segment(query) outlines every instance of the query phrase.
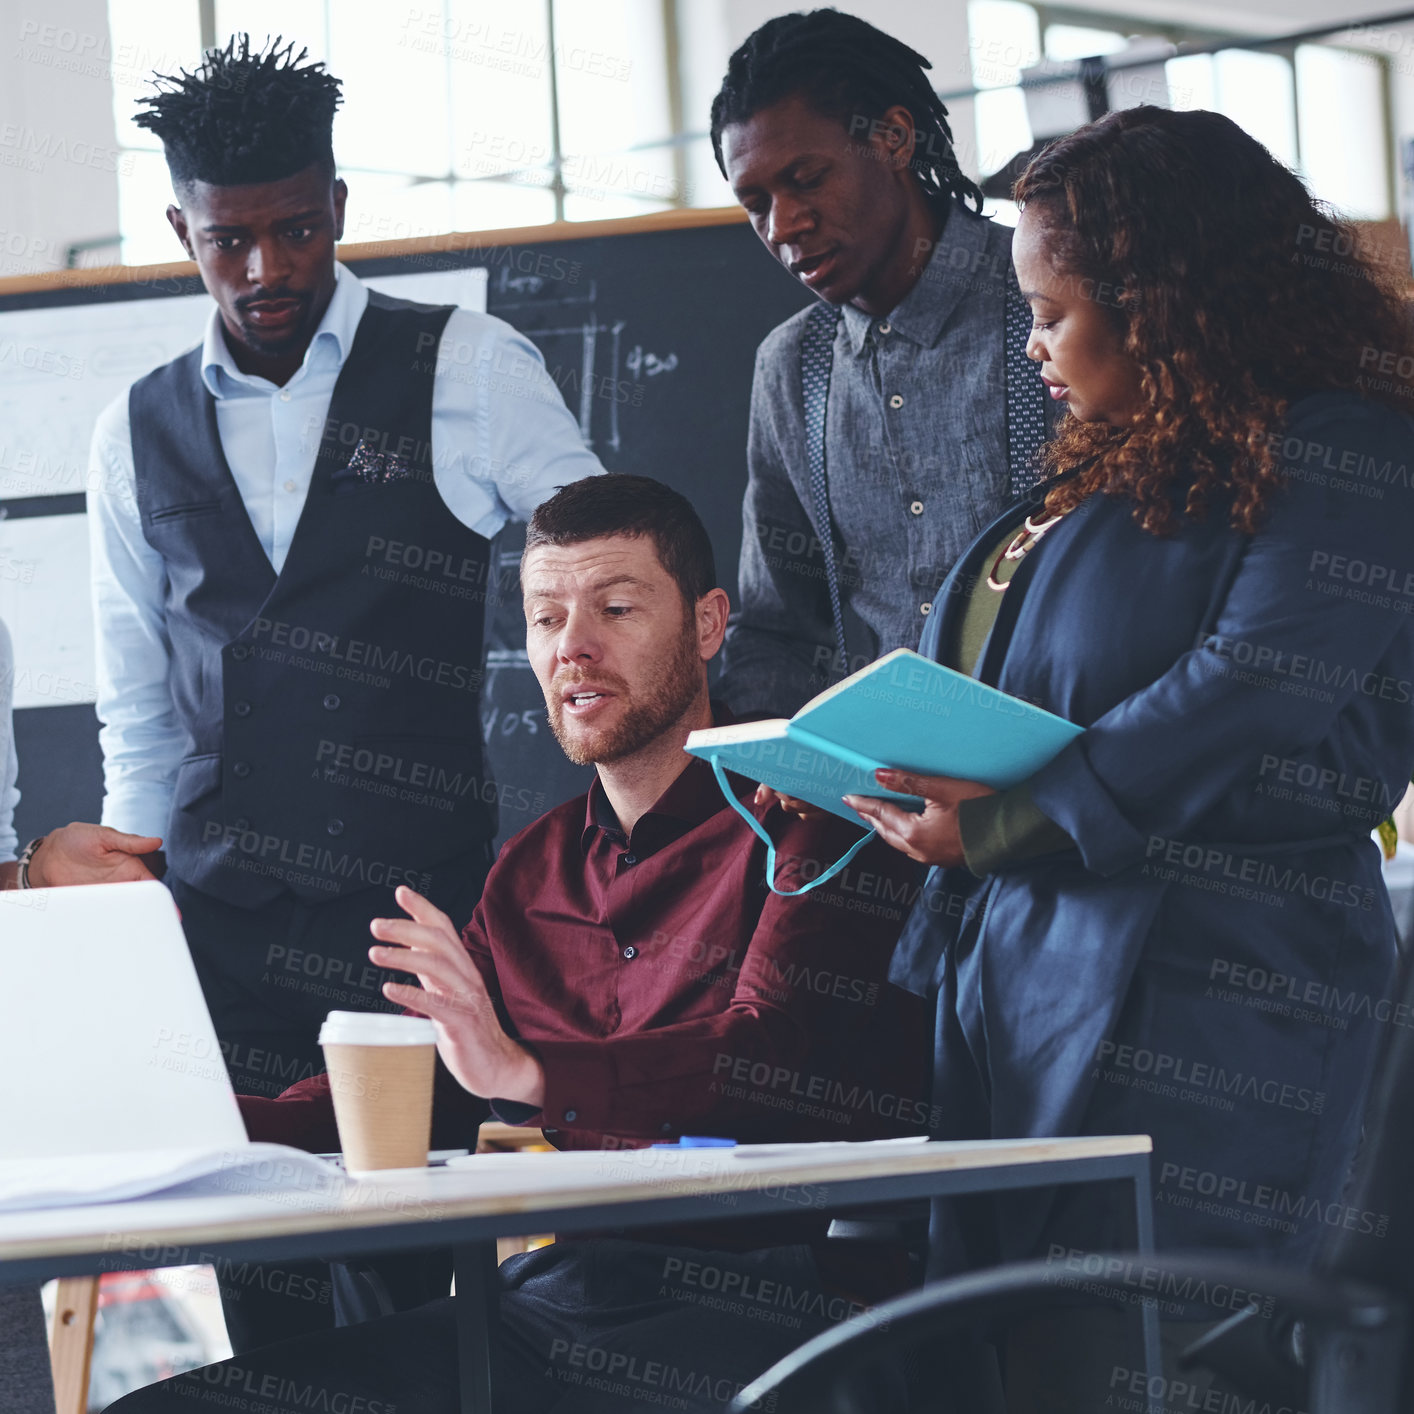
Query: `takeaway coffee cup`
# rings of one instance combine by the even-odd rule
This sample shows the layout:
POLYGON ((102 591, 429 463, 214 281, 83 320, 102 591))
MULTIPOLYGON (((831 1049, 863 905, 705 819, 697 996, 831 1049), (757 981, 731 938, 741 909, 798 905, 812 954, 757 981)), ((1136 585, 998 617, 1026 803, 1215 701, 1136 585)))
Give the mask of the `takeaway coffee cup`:
POLYGON ((436 1030, 430 1020, 402 1015, 332 1011, 322 1026, 319 1039, 324 1052, 346 1170, 352 1173, 426 1165, 430 1141, 436 1030))

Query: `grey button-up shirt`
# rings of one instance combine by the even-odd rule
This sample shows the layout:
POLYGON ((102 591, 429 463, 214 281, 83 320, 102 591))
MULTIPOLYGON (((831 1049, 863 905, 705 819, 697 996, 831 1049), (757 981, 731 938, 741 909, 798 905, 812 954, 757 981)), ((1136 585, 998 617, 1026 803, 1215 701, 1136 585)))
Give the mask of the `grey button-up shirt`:
MULTIPOLYGON (((1008 500, 1004 308, 1012 232, 955 204, 917 283, 889 315, 877 320, 848 305, 837 328, 826 430, 826 456, 832 514, 842 550, 838 561, 852 670, 899 646, 916 647, 934 593, 963 549, 1008 500)), ((810 491, 799 352, 808 310, 774 328, 758 349, 752 395, 738 612, 731 619, 718 691, 736 714, 790 715, 829 682, 834 637, 822 554, 810 491)))

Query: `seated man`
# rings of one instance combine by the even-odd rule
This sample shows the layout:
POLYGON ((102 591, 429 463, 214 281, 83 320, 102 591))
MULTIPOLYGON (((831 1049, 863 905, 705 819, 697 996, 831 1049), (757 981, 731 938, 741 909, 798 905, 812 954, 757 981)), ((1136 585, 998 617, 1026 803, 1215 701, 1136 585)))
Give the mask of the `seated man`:
MULTIPOLYGON (((556 737, 572 760, 599 768, 590 792, 553 810, 506 843, 461 939, 441 912, 406 887, 396 897, 411 919, 375 921, 372 962, 416 974, 422 988, 390 982, 386 996, 435 1020, 440 1059, 433 1143, 469 1147, 483 1118, 537 1123, 560 1148, 638 1145, 692 1133, 752 1140, 866 1139, 927 1128, 928 1027, 914 1000, 885 982, 892 946, 916 886, 903 856, 872 844, 835 880, 800 897, 768 891, 764 845, 724 800, 709 766, 683 754, 687 732, 725 719, 709 705, 707 665, 722 643, 728 611, 705 530, 686 499, 650 478, 610 475, 567 486, 533 513, 522 568, 528 647, 556 737)), ((862 1244, 823 1244, 826 1219, 819 1213, 616 1238, 561 1242, 503 1263, 498 1410, 620 1410, 627 1395, 586 1377, 586 1348, 635 1357, 642 1398, 680 1408, 720 1409, 740 1386, 879 1286, 866 1291, 843 1270, 862 1244), (734 1305, 711 1294, 723 1284, 748 1296, 734 1305)), ((369 1323, 291 1340, 170 1380, 111 1406, 122 1414, 201 1409, 212 1390, 325 1390, 347 1402, 433 1414, 458 1409, 454 1318, 445 1300, 369 1323)), ((326 1077, 314 1077, 273 1100, 241 1097, 251 1137, 322 1149, 338 1147, 326 1077)), ((842 854, 860 830, 835 816, 800 821, 766 805, 753 807, 778 843, 778 887, 797 888, 842 854)), ((752 801, 753 783, 730 777, 739 800, 752 801)))

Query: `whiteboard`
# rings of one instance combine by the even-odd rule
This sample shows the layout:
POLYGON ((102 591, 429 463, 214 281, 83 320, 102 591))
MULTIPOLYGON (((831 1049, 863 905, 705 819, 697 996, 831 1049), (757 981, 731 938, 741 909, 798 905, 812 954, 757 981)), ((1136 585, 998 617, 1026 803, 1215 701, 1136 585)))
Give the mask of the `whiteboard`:
MULTIPOLYGON (((0 312, 0 501, 83 493, 88 487, 88 452, 94 423, 104 407, 140 377, 200 342, 214 304, 205 293, 0 312)), ((0 614, 15 640, 15 708, 56 706, 95 701, 94 632, 89 599, 86 515, 72 514, 0 519, 0 614)), ((484 267, 369 277, 366 285, 396 297, 486 311, 489 273, 484 267)))
POLYGON ((96 701, 94 637, 89 588, 89 554, 86 515, 78 514, 0 520, 0 617, 10 630, 14 648, 14 708, 59 706, 96 701))

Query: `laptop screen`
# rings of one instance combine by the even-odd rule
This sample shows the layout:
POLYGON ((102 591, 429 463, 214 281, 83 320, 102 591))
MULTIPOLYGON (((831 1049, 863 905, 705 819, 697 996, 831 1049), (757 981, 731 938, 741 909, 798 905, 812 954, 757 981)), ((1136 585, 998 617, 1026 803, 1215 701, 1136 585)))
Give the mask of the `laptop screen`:
POLYGON ((155 881, 0 893, 0 1157, 10 1159, 246 1145, 246 1134, 172 898, 165 886, 155 881))

